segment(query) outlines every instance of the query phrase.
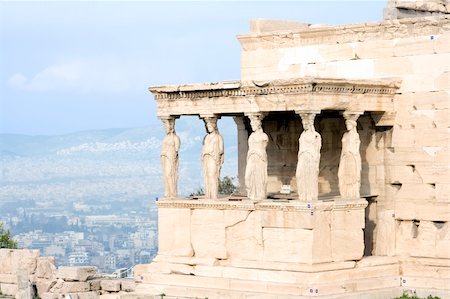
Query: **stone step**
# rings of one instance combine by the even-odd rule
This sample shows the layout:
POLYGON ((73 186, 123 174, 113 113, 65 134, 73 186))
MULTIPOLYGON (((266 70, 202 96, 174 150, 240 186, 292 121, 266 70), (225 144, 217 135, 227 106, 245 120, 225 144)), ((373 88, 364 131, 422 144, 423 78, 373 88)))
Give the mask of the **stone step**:
POLYGON ((243 268, 224 266, 192 266, 180 264, 162 263, 156 263, 152 272, 141 274, 142 280, 146 282, 148 276, 155 274, 177 274, 186 275, 191 277, 203 277, 206 279, 216 279, 214 283, 218 283, 224 279, 230 279, 282 283, 291 283, 296 284, 300 283, 312 285, 330 281, 335 282, 343 282, 347 281, 374 277, 393 276, 400 276, 398 264, 388 264, 362 265, 355 268, 330 271, 324 271, 313 273, 293 271, 280 271, 251 268, 243 268))
MULTIPOLYGON (((199 288, 175 286, 166 287, 166 293, 162 293, 159 295, 136 295, 139 297, 123 297, 120 299, 171 299, 175 298, 179 299, 190 298, 201 299, 205 298, 212 299, 303 299, 310 298, 333 299, 343 298, 348 299, 372 299, 393 298, 401 296, 403 293, 404 289, 399 287, 380 289, 370 291, 346 293, 347 294, 329 295, 280 295, 259 293, 256 286, 253 291, 227 291, 204 287, 205 288, 199 288), (169 296, 164 295, 169 293, 169 296)), ((146 293, 142 289, 141 294, 146 293)), ((159 286, 153 285, 154 288, 159 286)))
MULTIPOLYGON (((142 290, 151 291, 155 294, 167 294, 172 295, 171 289, 179 290, 180 288, 186 291, 185 295, 197 289, 204 290, 208 285, 208 288, 214 289, 213 293, 222 292, 226 293, 243 292, 252 293, 256 291, 259 295, 288 296, 307 296, 316 297, 324 295, 339 294, 343 295, 348 293, 357 292, 370 291, 375 289, 392 288, 400 286, 400 279, 398 275, 378 277, 376 275, 361 279, 352 279, 345 281, 327 283, 327 282, 309 284, 300 282, 290 283, 275 282, 226 278, 219 278, 203 277, 191 275, 169 274, 152 274, 144 276, 144 281, 136 287, 136 292, 142 292, 142 290)), ((193 297, 202 295, 194 292, 193 297)), ((180 292, 175 295, 182 295, 180 292)))

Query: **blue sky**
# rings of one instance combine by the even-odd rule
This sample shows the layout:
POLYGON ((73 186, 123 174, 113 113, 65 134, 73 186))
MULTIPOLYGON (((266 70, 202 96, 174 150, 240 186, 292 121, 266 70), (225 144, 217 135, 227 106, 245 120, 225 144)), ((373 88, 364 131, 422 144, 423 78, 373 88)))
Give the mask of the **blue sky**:
POLYGON ((154 85, 218 81, 240 78, 240 46, 235 36, 249 32, 249 21, 253 18, 282 19, 309 23, 338 24, 380 21, 385 1, 320 1, 260 2, 253 1, 239 2, 200 1, 156 2, 104 2, 56 2, 21 2, 0 2, 0 133, 15 133, 35 135, 61 134, 81 130, 148 126, 158 123, 153 98, 147 90, 147 86, 154 85))

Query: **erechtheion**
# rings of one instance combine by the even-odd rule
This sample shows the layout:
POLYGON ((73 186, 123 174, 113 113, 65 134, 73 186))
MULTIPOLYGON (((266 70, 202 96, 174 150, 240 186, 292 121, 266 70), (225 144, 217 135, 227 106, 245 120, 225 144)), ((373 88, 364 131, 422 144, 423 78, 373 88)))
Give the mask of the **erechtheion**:
POLYGON ((392 298, 407 290, 425 296, 432 294, 450 298, 449 106, 450 102, 450 4, 445 1, 390 1, 385 11, 385 21, 341 26, 319 26, 290 22, 263 20, 252 21, 250 33, 238 36, 241 47, 241 80, 213 83, 150 87, 157 103, 157 114, 167 125, 167 135, 162 152, 166 191, 159 203, 159 252, 152 264, 136 267, 136 276, 140 283, 136 291, 175 296, 219 298, 392 298), (183 147, 173 129, 176 118, 195 114, 206 126, 202 155, 205 197, 181 198, 176 195, 178 150, 183 147), (233 117, 236 122, 239 152, 238 162, 239 192, 227 197, 218 196, 217 183, 223 161, 224 145, 216 124, 224 117, 233 117))

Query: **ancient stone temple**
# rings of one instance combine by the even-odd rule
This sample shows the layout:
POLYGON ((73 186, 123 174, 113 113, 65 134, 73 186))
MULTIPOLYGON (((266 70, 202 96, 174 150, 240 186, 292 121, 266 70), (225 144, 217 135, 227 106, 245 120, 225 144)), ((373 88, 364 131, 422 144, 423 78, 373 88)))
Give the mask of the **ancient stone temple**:
POLYGON ((338 298, 393 298, 406 290, 425 297, 432 294, 448 298, 450 294, 449 110, 450 100, 450 19, 444 2, 444 12, 419 17, 393 0, 385 11, 387 20, 382 22, 337 26, 318 26, 282 21, 252 21, 250 34, 237 36, 242 48, 241 80, 213 83, 150 87, 157 104, 157 113, 167 129, 161 153, 166 196, 159 201, 159 253, 151 264, 137 267, 138 292, 177 296, 219 298, 307 298, 311 297, 338 298), (178 151, 183 147, 176 134, 176 119, 188 115, 195 115, 206 125, 202 152, 203 174, 204 184, 205 196, 182 198, 177 195, 178 151), (238 139, 238 164, 239 192, 226 197, 218 196, 218 182, 224 154, 223 140, 217 125, 225 117, 234 117, 238 139), (400 19, 406 12, 410 18, 400 19))

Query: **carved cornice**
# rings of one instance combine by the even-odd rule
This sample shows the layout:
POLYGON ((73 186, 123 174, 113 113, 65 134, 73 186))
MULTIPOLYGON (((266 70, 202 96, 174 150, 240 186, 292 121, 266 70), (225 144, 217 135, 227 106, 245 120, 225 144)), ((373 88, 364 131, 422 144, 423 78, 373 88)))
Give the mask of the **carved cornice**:
POLYGON ((242 202, 216 201, 208 200, 209 201, 204 200, 198 201, 200 200, 162 200, 157 202, 158 208, 175 208, 198 209, 202 209, 225 210, 255 210, 255 206, 253 202, 248 201, 242 202))
POLYGON ((319 93, 320 94, 353 94, 394 95, 399 87, 399 82, 393 81, 374 81, 352 80, 328 79, 304 78, 298 78, 287 80, 259 81, 244 82, 234 81, 231 87, 226 88, 217 83, 213 83, 173 86, 166 86, 150 87, 149 89, 154 95, 157 100, 200 99, 205 98, 228 97, 243 97, 280 94, 281 95, 319 93))
POLYGON ((214 201, 210 200, 206 201, 192 200, 162 200, 157 202, 158 208, 174 208, 197 209, 229 210, 266 210, 289 211, 305 212, 320 211, 364 209, 368 204, 366 200, 362 199, 360 200, 344 201, 340 200, 336 201, 321 201, 321 200, 310 202, 306 202, 294 200, 287 202, 272 202, 270 201, 254 202, 246 200, 240 202, 220 201, 214 201))
POLYGON ((272 32, 255 34, 241 35, 237 37, 241 44, 243 50, 252 50, 264 48, 284 48, 318 44, 330 44, 356 42, 371 40, 387 40, 411 36, 426 35, 436 35, 450 30, 450 16, 442 16, 440 17, 433 17, 406 19, 379 22, 334 26, 318 26, 312 25, 304 29, 298 29, 272 32))

